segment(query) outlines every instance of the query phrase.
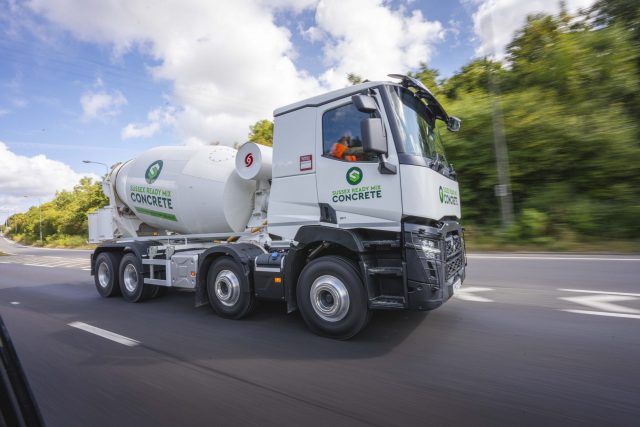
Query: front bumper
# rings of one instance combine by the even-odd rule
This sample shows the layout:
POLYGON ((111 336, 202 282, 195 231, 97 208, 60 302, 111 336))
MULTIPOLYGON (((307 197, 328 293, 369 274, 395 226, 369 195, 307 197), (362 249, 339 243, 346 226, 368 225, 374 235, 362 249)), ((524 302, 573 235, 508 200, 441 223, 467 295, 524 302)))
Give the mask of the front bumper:
POLYGON ((431 310, 437 308, 449 299, 464 280, 466 275, 466 259, 463 230, 458 222, 440 222, 437 227, 408 223, 403 224, 403 238, 408 304, 409 310, 431 310))

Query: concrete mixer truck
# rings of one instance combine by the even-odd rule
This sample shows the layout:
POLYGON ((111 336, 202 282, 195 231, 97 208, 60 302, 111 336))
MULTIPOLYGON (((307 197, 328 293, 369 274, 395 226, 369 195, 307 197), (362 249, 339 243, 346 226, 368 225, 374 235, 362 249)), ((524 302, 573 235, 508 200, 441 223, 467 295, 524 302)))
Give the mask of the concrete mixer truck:
POLYGON ((194 290, 196 306, 209 304, 218 315, 237 320, 250 314, 257 300, 283 301, 289 313, 298 310, 311 331, 333 338, 348 339, 364 328, 374 310, 432 310, 448 300, 465 279, 466 256, 456 172, 446 158, 436 123, 440 120, 450 132, 460 129, 460 120, 447 114, 430 91, 420 82, 406 75, 389 75, 401 82, 366 82, 279 108, 274 113, 273 148, 245 142, 238 150, 224 146, 184 146, 152 148, 130 161, 114 165, 102 184, 110 204, 89 216, 89 241, 99 243, 91 257, 91 270, 98 293, 105 297, 120 295, 129 302, 139 302, 155 297, 170 287, 194 290))

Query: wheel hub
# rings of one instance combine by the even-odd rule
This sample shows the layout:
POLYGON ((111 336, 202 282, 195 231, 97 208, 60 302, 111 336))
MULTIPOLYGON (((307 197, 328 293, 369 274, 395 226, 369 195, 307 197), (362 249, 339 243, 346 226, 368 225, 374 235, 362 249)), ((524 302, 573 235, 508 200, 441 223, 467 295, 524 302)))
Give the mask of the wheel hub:
POLYGON ((138 274, 137 270, 133 264, 129 264, 125 266, 124 275, 124 282, 126 290, 131 293, 135 292, 136 288, 138 284, 138 274))
POLYGON ((236 275, 231 270, 222 270, 217 274, 214 286, 214 291, 217 298, 222 305, 229 307, 235 306, 240 296, 240 282, 236 275))
POLYGON ((311 304, 316 314, 322 319, 329 322, 336 322, 342 320, 347 314, 349 309, 350 303, 348 290, 342 281, 334 276, 328 275, 324 275, 317 278, 313 283, 310 290, 310 296, 311 304))

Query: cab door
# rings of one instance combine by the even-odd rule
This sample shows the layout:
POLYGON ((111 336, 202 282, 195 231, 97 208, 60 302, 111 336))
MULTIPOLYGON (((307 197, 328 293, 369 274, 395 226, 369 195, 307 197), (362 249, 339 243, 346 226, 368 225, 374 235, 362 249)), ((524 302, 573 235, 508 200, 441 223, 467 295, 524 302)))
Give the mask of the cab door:
POLYGON ((395 231, 400 231, 402 208, 398 160, 381 102, 377 99, 379 113, 365 113, 358 110, 349 97, 326 104, 318 108, 316 139, 317 177, 317 189, 321 212, 321 222, 325 225, 331 225, 342 228, 368 228, 395 231), (375 115, 382 117, 386 132, 388 152, 387 161, 396 168, 397 174, 381 174, 378 169, 379 161, 377 155, 362 152, 361 120, 375 115))

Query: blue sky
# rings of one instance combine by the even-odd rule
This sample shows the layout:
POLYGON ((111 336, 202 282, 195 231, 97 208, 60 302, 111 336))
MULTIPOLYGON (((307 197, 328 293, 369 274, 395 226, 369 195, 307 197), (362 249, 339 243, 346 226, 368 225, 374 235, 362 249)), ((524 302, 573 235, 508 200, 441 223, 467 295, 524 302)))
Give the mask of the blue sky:
MULTIPOLYGON (((474 0, 448 1, 424 0, 304 0, 166 1, 162 5, 144 0, 0 0, 0 216, 0 221, 12 212, 51 198, 56 190, 70 187, 84 174, 101 175, 105 169, 99 165, 81 163, 85 159, 111 164, 131 158, 149 147, 160 145, 243 142, 252 123, 261 118, 271 118, 271 111, 278 106, 346 85, 346 72, 353 72, 371 79, 381 79, 387 74, 415 70, 421 61, 438 70, 446 78, 475 57, 494 51, 487 37, 486 16, 494 16, 495 50, 498 55, 529 12, 556 12, 558 1, 474 0)), ((571 0, 569 8, 585 7, 591 0, 571 0)))

